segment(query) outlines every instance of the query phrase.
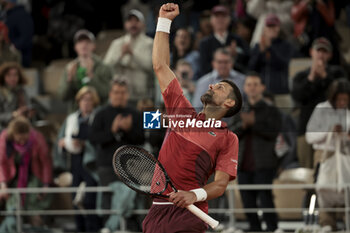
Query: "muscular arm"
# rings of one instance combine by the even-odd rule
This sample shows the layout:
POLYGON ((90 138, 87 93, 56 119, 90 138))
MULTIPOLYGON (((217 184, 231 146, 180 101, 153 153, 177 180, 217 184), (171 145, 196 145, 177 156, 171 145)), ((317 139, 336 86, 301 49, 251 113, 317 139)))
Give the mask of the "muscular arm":
MULTIPOLYGON (((167 87, 174 78, 176 78, 175 74, 172 72, 169 66, 170 62, 169 35, 168 33, 157 31, 154 40, 152 56, 153 68, 158 80, 160 88, 162 93, 166 90, 167 87)), ((179 14, 179 10, 178 5, 170 3, 162 5, 160 9, 159 14, 160 17, 165 18, 172 20, 179 14)))
POLYGON ((207 193, 207 200, 215 199, 216 198, 224 194, 225 191, 229 182, 230 177, 229 174, 226 173, 221 171, 216 171, 214 179, 214 181, 204 186, 204 188, 207 193))
MULTIPOLYGON (((227 173, 220 171, 216 171, 214 181, 208 184, 203 187, 204 189, 207 193, 207 200, 215 199, 216 198, 224 194, 225 191, 229 182, 230 177, 227 173)), ((184 208, 189 205, 195 203, 197 200, 195 193, 190 191, 180 191, 176 193, 172 192, 169 196, 169 201, 173 202, 176 205, 180 207, 184 208)))

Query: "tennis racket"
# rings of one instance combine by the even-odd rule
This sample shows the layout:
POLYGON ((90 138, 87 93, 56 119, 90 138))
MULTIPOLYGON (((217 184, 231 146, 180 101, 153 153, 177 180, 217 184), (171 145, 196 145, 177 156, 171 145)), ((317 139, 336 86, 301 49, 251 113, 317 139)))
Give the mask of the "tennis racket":
MULTIPOLYGON (((124 145, 117 149, 113 157, 113 167, 116 174, 118 175, 122 182, 132 189, 140 193, 148 195, 168 198, 168 196, 163 194, 169 185, 176 193, 177 190, 172 183, 161 163, 151 154, 142 148, 136 146, 124 145)), ((206 223, 214 229, 218 226, 219 222, 212 218, 193 204, 186 207, 187 209, 206 223)))

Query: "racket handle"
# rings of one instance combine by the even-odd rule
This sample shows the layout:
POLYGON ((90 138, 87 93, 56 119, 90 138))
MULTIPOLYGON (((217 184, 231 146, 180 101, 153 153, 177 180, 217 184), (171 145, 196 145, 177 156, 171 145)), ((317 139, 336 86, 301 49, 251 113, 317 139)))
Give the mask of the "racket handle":
POLYGON ((192 204, 186 207, 190 212, 191 212, 198 217, 203 221, 209 225, 212 229, 215 229, 219 224, 219 222, 211 217, 196 206, 192 204))

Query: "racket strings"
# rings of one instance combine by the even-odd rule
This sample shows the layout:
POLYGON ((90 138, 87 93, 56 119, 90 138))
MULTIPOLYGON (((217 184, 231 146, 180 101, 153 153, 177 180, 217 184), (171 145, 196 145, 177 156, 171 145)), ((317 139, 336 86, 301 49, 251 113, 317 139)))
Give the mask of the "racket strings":
POLYGON ((164 172, 158 164, 156 160, 149 155, 149 154, 142 151, 137 148, 128 148, 126 147, 119 151, 118 152, 114 162, 116 170, 118 171, 118 175, 130 186, 141 191, 152 194, 160 193, 164 191, 167 184, 164 172))

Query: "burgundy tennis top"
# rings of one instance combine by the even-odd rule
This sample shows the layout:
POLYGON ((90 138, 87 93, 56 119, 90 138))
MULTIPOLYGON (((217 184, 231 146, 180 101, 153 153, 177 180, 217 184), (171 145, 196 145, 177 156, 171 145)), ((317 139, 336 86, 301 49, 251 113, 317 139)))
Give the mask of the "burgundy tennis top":
MULTIPOLYGON (((159 160, 163 165, 175 187, 179 190, 183 190, 188 191, 192 189, 203 187, 207 182, 210 175, 217 170, 224 172, 230 175, 230 180, 235 179, 237 172, 238 148, 238 138, 232 131, 228 130, 226 123, 222 121, 207 121, 206 127, 201 127, 205 121, 205 113, 197 113, 190 103, 184 96, 178 80, 174 78, 163 93, 164 102, 167 110, 168 120, 169 129, 159 154, 159 160), (183 121, 183 123, 178 122, 183 121)), ((194 203, 206 213, 208 209, 207 202, 194 203)), ((171 188, 168 188, 167 193, 172 192, 171 188)))

